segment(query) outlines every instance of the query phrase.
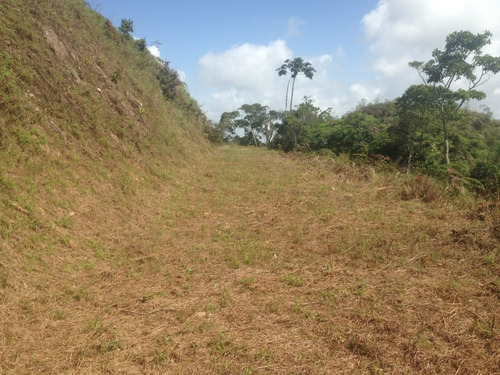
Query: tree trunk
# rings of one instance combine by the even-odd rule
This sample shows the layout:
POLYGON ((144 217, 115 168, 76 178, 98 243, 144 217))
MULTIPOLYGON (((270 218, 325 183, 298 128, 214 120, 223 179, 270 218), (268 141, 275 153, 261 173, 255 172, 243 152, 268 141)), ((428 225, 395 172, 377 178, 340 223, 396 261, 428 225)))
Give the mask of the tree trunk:
POLYGON ((449 136, 447 126, 446 116, 445 115, 443 105, 441 105, 441 115, 442 125, 444 137, 444 154, 446 163, 449 168, 450 163, 449 152, 449 136))
POLYGON ((292 111, 293 99, 294 90, 295 78, 293 78, 292 89, 291 93, 290 106, 290 112, 292 111))
POLYGON ((258 144, 254 133, 253 130, 251 131, 255 146, 258 147, 258 144))
POLYGON ((285 101, 285 114, 286 114, 288 107, 288 97, 290 81, 293 78, 290 78, 287 84, 286 96, 285 101))
POLYGON ((411 165, 413 157, 414 149, 414 148, 411 137, 408 137, 408 151, 409 153, 407 167, 407 171, 408 173, 411 169, 411 165))
POLYGON ((266 130, 266 147, 269 148, 270 146, 270 124, 268 123, 265 124, 266 130))

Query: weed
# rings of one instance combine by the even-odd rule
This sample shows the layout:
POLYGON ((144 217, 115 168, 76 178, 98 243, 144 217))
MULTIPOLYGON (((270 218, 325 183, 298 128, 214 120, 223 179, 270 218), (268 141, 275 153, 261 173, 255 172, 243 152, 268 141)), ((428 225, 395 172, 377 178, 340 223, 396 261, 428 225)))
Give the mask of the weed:
POLYGON ((62 320, 66 318, 67 317, 67 313, 65 311, 59 310, 55 312, 52 317, 55 320, 62 320))
POLYGON ((107 353, 116 350, 120 350, 124 348, 123 344, 119 341, 117 340, 112 340, 100 345, 99 346, 99 352, 102 353, 107 353))
POLYGON ((228 291, 224 291, 219 297, 219 305, 221 308, 225 308, 229 306, 232 302, 233 300, 231 296, 228 291))
POLYGON ((204 311, 208 314, 210 314, 214 312, 218 309, 218 306, 212 303, 208 303, 205 307, 204 311))
POLYGON ((73 224, 72 218, 68 216, 60 219, 58 219, 56 223, 60 226, 67 229, 71 228, 73 224))
POLYGON ((240 348, 234 343, 232 339, 228 338, 224 333, 220 333, 215 337, 209 341, 208 346, 212 354, 215 355, 225 357, 233 356, 243 349, 240 348))
POLYGON ((83 286, 80 286, 73 289, 68 289, 67 291, 70 295, 75 301, 79 301, 87 299, 90 295, 90 293, 87 287, 83 286))
POLYGON ((117 84, 120 79, 121 79, 122 75, 122 70, 120 69, 118 69, 114 71, 111 77, 112 82, 116 84, 117 84))
POLYGON ((5 267, 0 263, 0 290, 7 287, 8 283, 9 273, 8 269, 5 267))
POLYGON ((238 283, 244 288, 246 289, 250 289, 252 285, 256 282, 256 278, 252 276, 253 277, 249 277, 238 279, 238 283))
POLYGON ((320 297, 328 306, 335 307, 337 306, 338 300, 337 293, 336 295, 335 291, 327 291, 323 290, 318 292, 320 297))
POLYGON ((269 313, 272 313, 277 314, 281 312, 282 306, 283 303, 281 299, 275 299, 273 298, 265 304, 265 311, 269 313))
POLYGON ((100 318, 96 317, 95 318, 91 318, 88 322, 85 328, 84 327, 84 332, 90 332, 99 331, 103 329, 103 322, 100 318))
POLYGON ((298 277, 293 274, 287 274, 282 277, 282 280, 289 285, 295 287, 299 287, 303 286, 304 283, 302 278, 298 277))

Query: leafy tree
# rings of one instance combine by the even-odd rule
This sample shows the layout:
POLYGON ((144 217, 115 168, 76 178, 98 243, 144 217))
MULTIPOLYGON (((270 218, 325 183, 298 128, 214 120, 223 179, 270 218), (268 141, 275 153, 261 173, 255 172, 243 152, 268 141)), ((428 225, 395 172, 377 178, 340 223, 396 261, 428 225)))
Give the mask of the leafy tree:
POLYGON ((429 149, 429 139, 431 132, 434 128, 434 124, 439 121, 439 114, 434 101, 435 95, 432 91, 436 88, 423 85, 411 85, 401 97, 396 99, 396 106, 399 116, 399 120, 392 125, 389 131, 393 134, 400 148, 400 157, 406 160, 408 169, 410 169, 414 160, 420 160, 425 159, 425 151, 429 149))
POLYGON ((460 120, 457 124, 457 133, 453 135, 454 139, 453 143, 455 147, 452 150, 454 154, 458 154, 462 165, 465 170, 463 171, 469 182, 478 190, 484 193, 489 193, 498 194, 498 190, 500 182, 500 120, 493 119, 491 111, 479 112, 468 110, 462 110, 460 120))
POLYGON ((230 112, 226 112, 222 113, 220 120, 216 128, 223 134, 223 140, 227 142, 227 141, 231 141, 234 137, 236 133, 236 128, 237 126, 235 122, 240 115, 239 111, 234 111, 230 112))
POLYGON ((500 57, 493 57, 489 55, 484 55, 482 51, 485 46, 491 43, 491 32, 487 31, 475 35, 468 31, 459 31, 451 33, 447 36, 444 50, 435 49, 432 54, 433 58, 426 63, 417 61, 410 62, 409 66, 416 69, 425 85, 433 87, 433 100, 439 112, 444 139, 444 155, 446 163, 449 167, 450 161, 450 151, 448 123, 454 119, 459 109, 467 102, 473 99, 481 100, 485 98, 485 93, 476 89, 489 78, 489 74, 497 74, 500 70, 500 57), (453 92, 452 85, 460 80, 468 82, 468 89, 459 88, 453 92))
POLYGON ((345 115, 342 119, 334 122, 332 132, 330 136, 329 143, 332 150, 336 153, 343 153, 352 156, 366 156, 378 154, 386 154, 384 151, 385 146, 391 142, 387 132, 388 125, 371 115, 362 113, 361 111, 355 111, 345 115))
POLYGON ((244 130, 245 136, 242 140, 242 143, 247 144, 253 143, 256 147, 262 144, 261 138, 265 133, 266 126, 268 122, 269 118, 267 111, 268 106, 264 106, 258 103, 253 104, 245 104, 239 108, 244 114, 241 118, 235 121, 236 126, 244 130))
POLYGON ((129 19, 123 19, 122 18, 120 27, 118 29, 125 37, 129 38, 131 37, 131 33, 133 33, 133 21, 129 19))
POLYGON ((305 62, 300 56, 292 60, 287 59, 282 66, 277 69, 279 77, 285 75, 289 72, 291 75, 287 85, 286 97, 285 106, 285 112, 286 114, 288 103, 288 96, 290 81, 292 81, 292 88, 290 102, 290 111, 292 111, 294 87, 297 76, 302 72, 307 78, 312 79, 314 74, 316 71, 309 62, 305 62))
POLYGON ((216 144, 220 144, 224 142, 225 132, 219 127, 219 123, 215 123, 209 120, 207 120, 204 125, 204 134, 207 139, 211 142, 216 144))
POLYGON ((323 111, 319 108, 315 106, 313 101, 310 97, 305 96, 302 103, 291 113, 287 117, 283 119, 282 123, 277 125, 277 135, 274 142, 274 147, 279 147, 285 151, 298 150, 318 150, 326 147, 329 128, 327 125, 333 119, 330 108, 323 111))

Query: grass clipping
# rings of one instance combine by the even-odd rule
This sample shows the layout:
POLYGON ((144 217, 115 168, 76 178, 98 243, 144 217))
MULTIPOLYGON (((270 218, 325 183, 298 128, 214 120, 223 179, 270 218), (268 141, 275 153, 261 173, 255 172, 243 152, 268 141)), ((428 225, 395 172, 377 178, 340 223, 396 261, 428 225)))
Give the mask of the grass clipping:
POLYGON ((72 171, 67 179, 44 176, 42 171, 32 172, 38 188, 21 200, 3 178, 0 267, 0 373, 254 374, 278 374, 429 373, 454 374, 500 373, 500 276, 498 238, 498 206, 492 204, 467 208, 434 197, 437 193, 421 176, 410 182, 394 175, 379 174, 373 167, 361 167, 322 158, 295 159, 257 149, 225 147, 207 155, 195 165, 172 168, 158 176, 134 169, 111 172, 101 171, 91 177, 72 171))

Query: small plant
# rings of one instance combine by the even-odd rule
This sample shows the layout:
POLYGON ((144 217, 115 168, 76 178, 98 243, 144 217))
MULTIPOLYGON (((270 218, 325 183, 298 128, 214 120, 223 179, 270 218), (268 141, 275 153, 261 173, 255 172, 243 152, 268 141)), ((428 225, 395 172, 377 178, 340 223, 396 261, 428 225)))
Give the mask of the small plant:
POLYGON ((104 66, 104 58, 102 56, 98 56, 96 63, 100 68, 103 68, 104 66))
POLYGON ((237 349, 234 343, 229 339, 222 333, 220 333, 207 344, 213 354, 219 355, 225 357, 230 356, 237 349))
POLYGON ((62 227, 67 229, 71 228, 73 224, 72 221, 71 217, 67 216, 67 217, 62 218, 58 220, 57 219, 57 224, 62 227))
POLYGON ((144 293, 141 298, 140 301, 144 303, 145 302, 152 300, 154 298, 154 294, 151 292, 146 292, 148 293, 144 293))
POLYGON ((298 287, 299 287, 303 285, 303 279, 294 275, 295 274, 288 274, 284 276, 283 275, 282 280, 291 286, 298 287))
POLYGON ((238 280, 238 282, 242 287, 246 289, 250 289, 252 285, 256 282, 256 278, 254 277, 245 277, 247 278, 242 278, 238 280))
POLYGON ((47 144, 46 140, 37 128, 32 128, 28 130, 21 128, 17 129, 17 139, 19 144, 22 148, 26 150, 30 149, 34 151, 39 150, 40 146, 47 144))
POLYGON ((103 323, 101 319, 97 317, 93 318, 91 318, 88 322, 88 323, 84 330, 86 332, 98 331, 98 330, 102 329, 103 325, 103 323))
POLYGON ((147 44, 146 39, 142 38, 140 39, 135 40, 135 44, 138 49, 140 52, 144 52, 146 50, 147 44))
POLYGON ((123 345, 120 341, 116 340, 112 340, 104 344, 99 345, 99 351, 102 353, 106 353, 115 350, 123 349, 123 345))
POLYGON ((57 310, 53 315, 53 319, 56 320, 61 320, 65 319, 67 315, 66 312, 65 312, 61 310, 57 310))
POLYGON ((122 73, 121 69, 116 69, 112 75, 111 79, 113 83, 117 84, 120 79, 121 79, 121 75, 122 73))

